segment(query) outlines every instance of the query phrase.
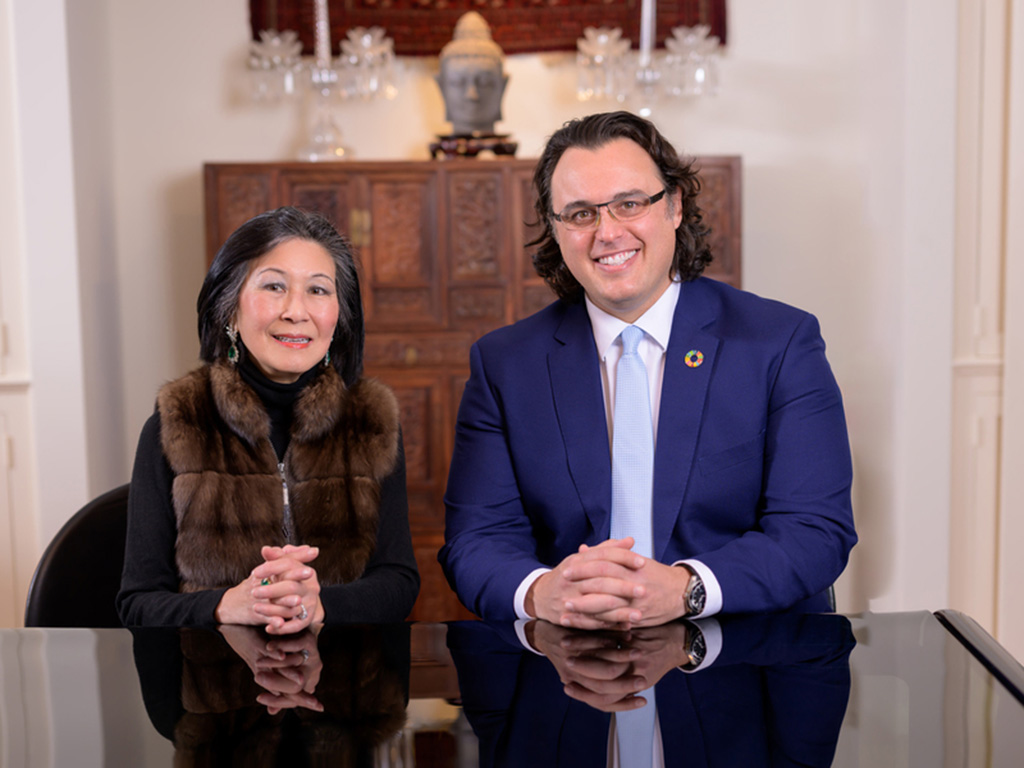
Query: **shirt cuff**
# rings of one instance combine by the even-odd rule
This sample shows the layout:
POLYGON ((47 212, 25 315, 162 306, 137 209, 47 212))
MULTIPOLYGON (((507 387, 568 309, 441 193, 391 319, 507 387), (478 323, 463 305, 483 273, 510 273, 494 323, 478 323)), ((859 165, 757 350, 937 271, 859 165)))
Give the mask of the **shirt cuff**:
POLYGON ((538 568, 526 576, 519 586, 514 594, 514 608, 517 619, 530 619, 535 617, 529 615, 525 609, 525 600, 528 590, 537 579, 542 575, 550 571, 550 568, 538 568))
POLYGON ((528 641, 525 628, 531 621, 535 621, 536 619, 529 618, 531 619, 519 619, 515 621, 513 625, 517 636, 524 648, 539 656, 545 656, 541 652, 534 648, 528 641))
POLYGON ((684 617, 690 620, 704 618, 718 613, 722 610, 723 598, 720 585, 711 570, 699 560, 685 559, 673 563, 674 567, 684 565, 692 569, 702 579, 705 589, 706 597, 704 609, 701 613, 684 617))

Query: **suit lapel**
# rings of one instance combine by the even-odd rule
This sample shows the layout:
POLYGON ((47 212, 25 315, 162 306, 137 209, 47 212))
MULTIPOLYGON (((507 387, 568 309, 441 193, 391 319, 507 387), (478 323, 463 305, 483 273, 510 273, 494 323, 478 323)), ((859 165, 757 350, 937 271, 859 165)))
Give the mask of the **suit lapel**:
POLYGON ((599 363, 589 319, 584 306, 580 304, 568 308, 565 318, 554 335, 559 344, 547 356, 558 422, 566 448, 570 473, 584 511, 597 535, 597 541, 607 538, 610 528, 611 470, 610 451, 599 363))
POLYGON ((672 331, 665 360, 655 458, 654 477, 653 524, 656 559, 662 560, 678 518, 693 464, 710 379, 714 368, 720 339, 706 329, 716 318, 718 308, 710 299, 701 282, 683 283, 674 317, 672 331))

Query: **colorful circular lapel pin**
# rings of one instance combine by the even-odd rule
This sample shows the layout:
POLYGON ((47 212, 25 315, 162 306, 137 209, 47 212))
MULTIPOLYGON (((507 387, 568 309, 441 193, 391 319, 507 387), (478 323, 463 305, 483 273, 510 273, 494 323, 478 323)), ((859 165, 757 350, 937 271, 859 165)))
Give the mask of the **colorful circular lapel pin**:
POLYGON ((701 366, 704 360, 704 356, 702 352, 698 350, 690 350, 685 356, 684 360, 686 365, 689 367, 694 368, 701 366))

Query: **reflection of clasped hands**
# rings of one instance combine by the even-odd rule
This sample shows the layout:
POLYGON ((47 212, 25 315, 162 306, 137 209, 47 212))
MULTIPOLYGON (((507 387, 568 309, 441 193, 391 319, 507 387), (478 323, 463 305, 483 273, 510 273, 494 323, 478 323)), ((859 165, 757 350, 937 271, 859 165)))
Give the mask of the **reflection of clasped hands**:
POLYGON ((317 645, 317 637, 311 630, 286 638, 267 640, 257 629, 234 625, 220 626, 220 633, 253 672, 255 682, 267 691, 257 696, 257 702, 267 707, 269 714, 274 715, 285 709, 300 707, 320 712, 325 708, 313 694, 320 679, 323 666, 317 645))
POLYGON ((610 712, 631 710, 644 706, 647 700, 635 694, 651 687, 669 671, 690 661, 686 652, 687 630, 684 622, 675 622, 655 627, 635 629, 627 632, 585 632, 561 627, 542 621, 532 621, 525 628, 530 643, 550 660, 558 673, 567 695, 600 710, 610 712))
POLYGON ((319 554, 318 547, 287 545, 283 547, 263 546, 261 552, 264 562, 252 570, 248 578, 226 591, 216 609, 215 619, 222 624, 262 625, 269 634, 288 634, 301 631, 314 624, 321 624, 324 619, 324 609, 320 600, 320 587, 315 569, 309 565, 319 554))
POLYGON ((674 620, 685 615, 685 594, 690 575, 686 568, 663 564, 630 551, 635 541, 628 537, 624 539, 611 539, 592 547, 582 544, 578 552, 564 559, 557 567, 539 577, 529 588, 524 605, 528 614, 554 624, 581 629, 624 629, 655 626, 674 620))

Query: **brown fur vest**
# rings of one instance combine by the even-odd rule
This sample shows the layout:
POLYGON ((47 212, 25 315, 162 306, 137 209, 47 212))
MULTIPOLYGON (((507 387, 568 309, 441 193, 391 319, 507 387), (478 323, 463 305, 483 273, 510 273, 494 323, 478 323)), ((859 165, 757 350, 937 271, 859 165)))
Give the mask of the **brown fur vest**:
MULTIPOLYGON (((261 560, 261 545, 284 545, 282 483, 270 437, 271 422, 260 399, 230 364, 222 362, 202 367, 163 387, 158 396, 163 451, 174 474, 172 496, 178 530, 176 557, 183 592, 232 586, 242 581, 261 560)), ((327 368, 308 386, 295 403, 290 442, 284 460, 297 542, 320 547, 319 557, 312 564, 322 585, 351 582, 361 575, 376 545, 381 480, 394 469, 398 451, 399 420, 397 403, 391 390, 375 380, 364 379, 348 390, 334 368, 327 368)))

